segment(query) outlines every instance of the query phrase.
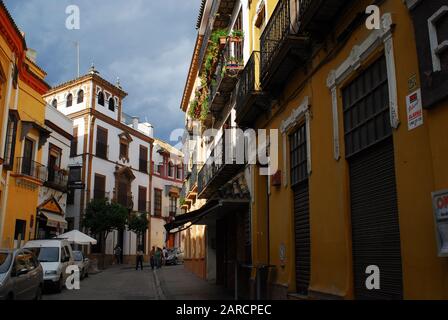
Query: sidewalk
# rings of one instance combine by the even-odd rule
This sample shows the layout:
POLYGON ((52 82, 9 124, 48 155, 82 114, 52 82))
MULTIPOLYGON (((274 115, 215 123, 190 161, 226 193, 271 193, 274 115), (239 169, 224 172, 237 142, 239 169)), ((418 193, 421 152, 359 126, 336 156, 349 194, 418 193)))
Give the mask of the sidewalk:
POLYGON ((157 288, 160 293, 158 298, 169 300, 232 300, 232 295, 223 288, 198 278, 197 276, 185 269, 183 265, 177 266, 166 266, 155 272, 155 279, 157 288))

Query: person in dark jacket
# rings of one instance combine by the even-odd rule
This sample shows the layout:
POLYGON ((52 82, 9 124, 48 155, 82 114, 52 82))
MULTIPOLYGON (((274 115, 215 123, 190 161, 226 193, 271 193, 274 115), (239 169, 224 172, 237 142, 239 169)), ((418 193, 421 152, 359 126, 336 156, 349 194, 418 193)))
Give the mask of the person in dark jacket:
POLYGON ((143 260, 144 254, 143 249, 140 245, 137 252, 137 255, 136 260, 137 258, 136 265, 136 269, 137 271, 140 265, 141 270, 143 270, 143 260))

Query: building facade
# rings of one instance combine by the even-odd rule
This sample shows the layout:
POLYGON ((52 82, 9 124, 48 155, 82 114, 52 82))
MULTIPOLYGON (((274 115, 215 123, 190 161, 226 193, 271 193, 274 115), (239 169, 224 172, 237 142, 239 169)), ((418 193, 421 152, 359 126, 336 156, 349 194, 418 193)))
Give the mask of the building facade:
POLYGON ((181 152, 164 141, 155 138, 154 143, 152 159, 153 172, 152 179, 152 199, 151 222, 151 246, 162 248, 181 248, 179 235, 168 235, 164 226, 180 214, 180 195, 184 178, 183 156, 181 152))
POLYGON ((35 239, 49 239, 57 236, 63 233, 69 227, 66 219, 68 187, 70 150, 72 138, 73 124, 72 120, 57 110, 52 105, 47 104, 45 114, 45 128, 52 132, 42 148, 42 163, 47 167, 47 178, 43 185, 39 188, 38 208, 36 215, 36 224, 35 228, 36 232, 35 239))
POLYGON ((50 135, 50 131, 45 126, 45 113, 46 103, 41 97, 49 88, 44 79, 47 74, 35 64, 35 52, 27 47, 25 39, 17 27, 2 1, 0 1, 0 45, 1 49, 0 54, 1 69, 0 74, 0 120, 0 129, 1 133, 0 142, 1 171, 0 184, 0 246, 8 248, 20 246, 22 242, 35 238, 36 215, 38 207, 39 191, 47 178, 47 168, 42 163, 43 152, 42 148, 50 135))
MULTIPOLYGON (((127 95, 118 83, 112 84, 101 77, 92 65, 88 74, 55 87, 50 90, 44 97, 48 103, 73 120, 73 138, 71 146, 69 169, 73 180, 81 182, 80 186, 71 191, 69 195, 67 210, 67 215, 71 228, 83 230, 82 218, 87 204, 94 199, 108 199, 118 203, 128 209, 130 214, 140 213, 149 214, 150 209, 151 171, 150 173, 151 155, 153 146, 152 127, 149 123, 140 123, 138 118, 128 119, 123 112, 123 100, 127 95)), ((105 245, 105 252, 111 260, 115 246, 119 245, 122 249, 124 263, 133 261, 139 244, 143 246, 146 254, 150 252, 150 231, 140 240, 132 231, 124 230, 110 233, 105 244, 99 243, 93 251, 99 251, 105 245)))
MULTIPOLYGON (((232 224, 227 223, 225 232, 208 238, 215 201, 225 205, 228 193, 215 193, 210 177, 221 176, 219 168, 206 175, 205 189, 202 178, 193 178, 184 185, 187 213, 172 224, 173 231, 188 232, 190 224, 204 226, 205 261, 215 256, 216 267, 209 276, 220 284, 221 274, 233 280, 238 271, 239 295, 243 297, 246 278, 240 268, 249 267, 250 296, 260 298, 307 299, 447 299, 448 271, 446 264, 446 198, 447 180, 444 162, 446 155, 446 91, 447 71, 446 46, 448 13, 443 1, 382 1, 377 4, 379 12, 376 16, 365 15, 371 1, 340 1, 260 0, 256 1, 203 1, 199 18, 197 41, 181 107, 186 114, 186 131, 194 131, 195 125, 191 118, 199 118, 197 171, 208 167, 210 152, 221 152, 215 148, 221 126, 245 129, 266 130, 271 133, 267 143, 256 146, 277 168, 265 174, 266 162, 246 158, 244 169, 233 165, 230 181, 242 173, 246 181, 234 190, 247 190, 250 198, 249 256, 241 245, 220 259, 218 247, 244 243, 244 233, 233 231, 238 236, 228 237, 232 224), (208 50, 216 35, 212 31, 227 30, 226 43, 237 35, 243 35, 242 68, 236 72, 237 80, 225 81, 228 63, 218 64, 218 75, 208 73, 226 52, 227 45, 218 45, 215 51, 208 50), (381 289, 369 291, 365 284, 372 269, 381 273, 381 289), (228 264, 236 261, 239 265, 234 272, 218 270, 223 261, 228 264), (218 128, 213 140, 203 133, 205 128, 218 128), (232 32, 238 29, 238 10, 241 10, 241 32, 232 32), (379 23, 370 27, 366 21, 373 18, 379 23), (209 89, 203 99, 204 86, 209 89), (230 13, 221 8, 233 8, 230 13)), ((240 68, 233 55, 228 59, 236 69, 240 68)), ((261 134, 258 130, 256 140, 261 141, 261 134)))

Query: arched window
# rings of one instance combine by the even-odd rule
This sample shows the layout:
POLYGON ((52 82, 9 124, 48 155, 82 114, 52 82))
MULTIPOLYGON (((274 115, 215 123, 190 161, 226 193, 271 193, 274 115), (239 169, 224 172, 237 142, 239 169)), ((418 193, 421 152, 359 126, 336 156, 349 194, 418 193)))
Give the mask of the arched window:
POLYGON ((71 94, 70 93, 67 97, 66 106, 67 108, 72 106, 73 104, 73 95, 71 94))
POLYGON ((52 104, 51 103, 52 107, 57 108, 58 103, 57 99, 53 99, 52 104))
POLYGON ((83 103, 84 97, 84 91, 82 90, 81 89, 78 93, 77 99, 77 103, 79 104, 83 103))
POLYGON ((111 111, 115 111, 115 100, 111 97, 109 100, 109 110, 111 111))
POLYGON ((104 102, 105 98, 104 97, 104 93, 102 92, 101 91, 98 95, 98 104, 102 106, 104 106, 104 102))

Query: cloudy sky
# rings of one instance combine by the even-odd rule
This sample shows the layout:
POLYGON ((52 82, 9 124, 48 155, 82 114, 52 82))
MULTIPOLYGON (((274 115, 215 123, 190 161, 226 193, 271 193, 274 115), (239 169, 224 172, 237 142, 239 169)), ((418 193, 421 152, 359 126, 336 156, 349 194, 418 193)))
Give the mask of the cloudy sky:
POLYGON ((20 29, 26 33, 27 46, 38 51, 37 63, 48 73, 47 82, 52 86, 76 77, 77 71, 75 41, 80 41, 81 74, 86 73, 92 62, 103 77, 114 83, 118 76, 124 89, 129 95, 124 102, 124 111, 128 114, 146 119, 154 125, 156 137, 168 140, 170 132, 175 128, 182 128, 184 116, 179 107, 196 36, 195 24, 201 0, 19 0, 4 0, 5 3, 20 29), (80 30, 67 30, 64 23, 68 16, 65 12, 67 5, 79 5, 81 20, 80 30))

